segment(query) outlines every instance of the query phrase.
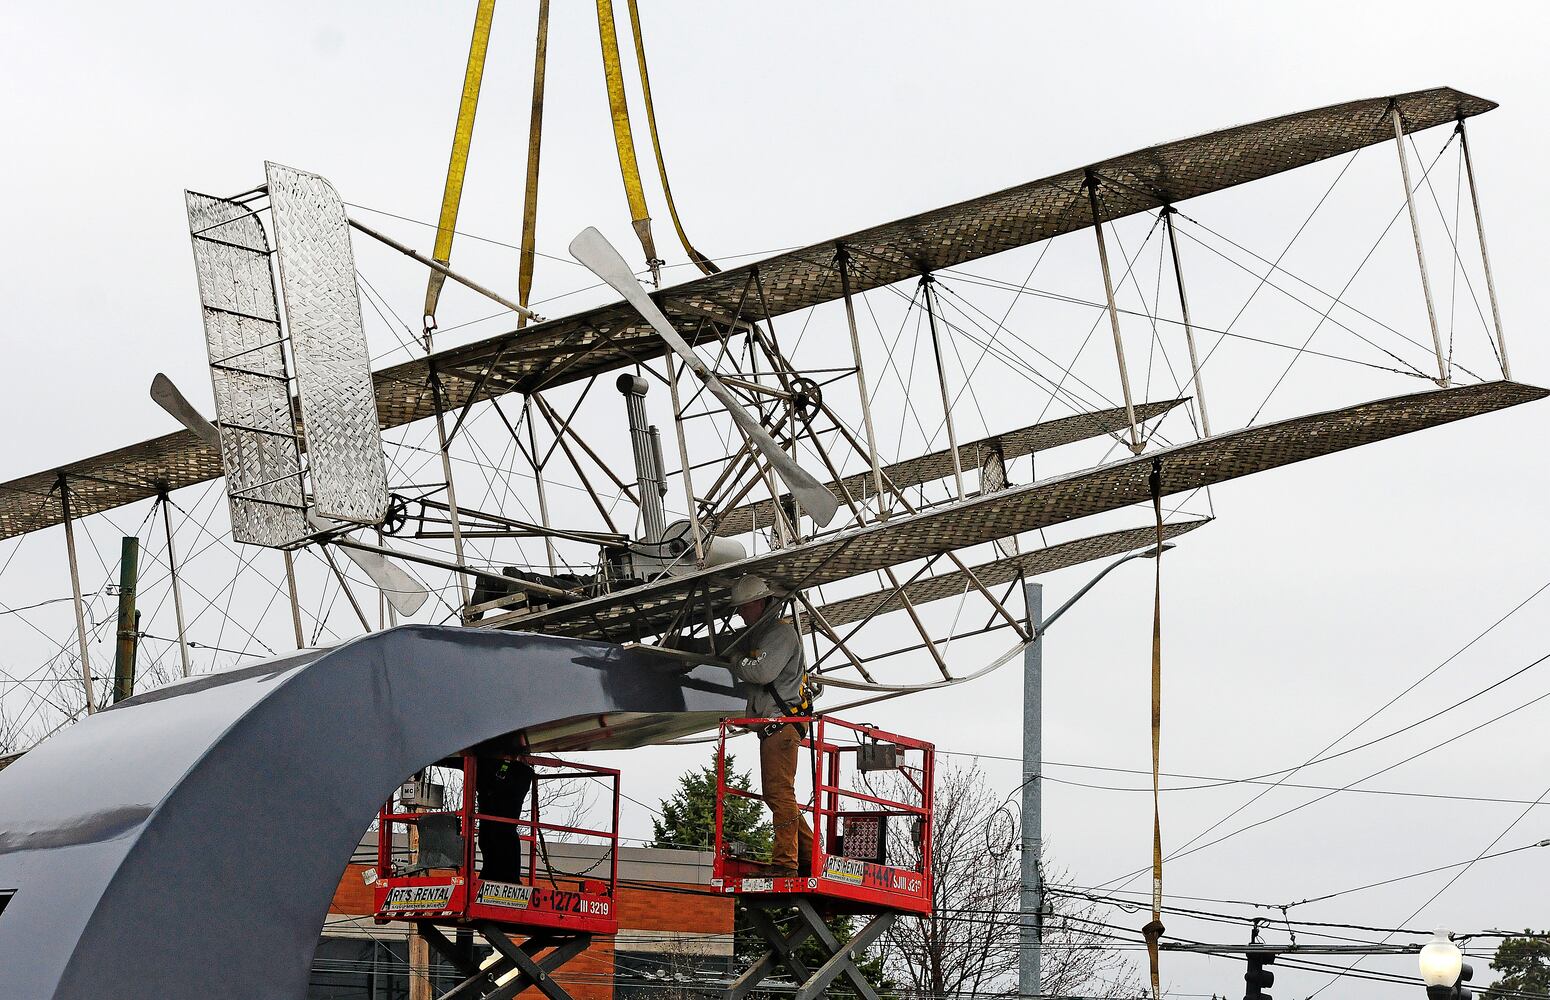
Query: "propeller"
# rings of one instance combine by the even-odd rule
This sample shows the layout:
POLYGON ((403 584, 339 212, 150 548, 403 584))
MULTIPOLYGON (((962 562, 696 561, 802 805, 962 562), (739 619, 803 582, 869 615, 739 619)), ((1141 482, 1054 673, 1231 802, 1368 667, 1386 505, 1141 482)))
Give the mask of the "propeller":
MULTIPOLYGON (((373 582, 383 593, 388 601, 399 614, 406 616, 414 615, 428 599, 429 593, 404 570, 380 554, 342 545, 334 548, 343 551, 373 582)), ((306 515, 308 523, 317 531, 335 532, 351 526, 322 517, 309 510, 306 515)))
POLYGON ((165 374, 157 373, 153 379, 150 390, 151 398, 182 425, 217 452, 222 451, 219 429, 196 409, 165 374))
MULTIPOLYGON (((417 612, 429 597, 428 592, 405 571, 379 554, 337 545, 372 580, 399 614, 409 616, 417 612)), ((205 443, 219 452, 221 448, 219 429, 200 413, 165 374, 159 373, 153 379, 150 391, 151 398, 183 426, 205 443)), ((308 510, 307 521, 317 531, 336 531, 348 526, 319 516, 308 510)))
POLYGON ((572 256, 620 294, 641 315, 727 409, 742 431, 768 461, 806 512, 820 525, 828 525, 837 510, 838 500, 831 492, 805 471, 779 446, 761 424, 750 414, 681 337, 635 277, 627 262, 596 228, 588 227, 575 237, 568 248, 572 256))

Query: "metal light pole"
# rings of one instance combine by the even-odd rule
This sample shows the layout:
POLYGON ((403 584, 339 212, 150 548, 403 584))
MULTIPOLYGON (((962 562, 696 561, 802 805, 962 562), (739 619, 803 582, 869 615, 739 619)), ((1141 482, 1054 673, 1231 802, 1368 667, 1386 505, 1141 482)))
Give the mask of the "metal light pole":
POLYGON ((1035 629, 1034 638, 1025 649, 1024 662, 1022 823, 1021 858, 1019 993, 1025 998, 1040 993, 1043 910, 1043 891, 1040 852, 1042 844, 1041 814, 1042 800, 1042 645, 1043 618, 1042 583, 1025 583, 1025 600, 1030 627, 1035 629))
MULTIPOLYGON (((1040 853, 1042 844, 1042 658, 1044 633, 1068 610, 1113 570, 1131 560, 1156 557, 1158 550, 1155 546, 1120 558, 1102 570, 1045 620, 1043 616, 1042 584, 1035 582, 1025 583, 1025 597, 1028 620, 1035 636, 1024 651, 1023 757, 1021 861, 1019 993, 1024 998, 1041 996, 1041 959, 1044 899, 1040 853)), ((1163 552, 1174 547, 1164 543, 1163 552)))

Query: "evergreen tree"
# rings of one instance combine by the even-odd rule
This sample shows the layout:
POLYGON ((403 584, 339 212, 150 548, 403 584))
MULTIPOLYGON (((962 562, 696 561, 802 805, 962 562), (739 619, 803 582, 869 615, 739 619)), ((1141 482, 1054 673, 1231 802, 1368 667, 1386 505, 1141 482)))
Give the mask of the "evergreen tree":
MULTIPOLYGON (((680 775, 678 788, 670 798, 661 801, 660 818, 653 818, 654 847, 712 849, 715 842, 717 772, 713 753, 711 762, 680 775)), ((772 839, 772 828, 758 800, 739 796, 728 796, 724 804, 724 826, 729 839, 745 843, 757 856, 768 856, 772 839)), ((746 792, 752 790, 750 772, 737 772, 733 755, 727 754, 728 786, 746 792)))
POLYGON ((1525 929, 1525 936, 1505 938, 1498 947, 1490 966, 1502 976, 1484 994, 1486 998, 1537 996, 1550 997, 1550 936, 1534 934, 1525 929))

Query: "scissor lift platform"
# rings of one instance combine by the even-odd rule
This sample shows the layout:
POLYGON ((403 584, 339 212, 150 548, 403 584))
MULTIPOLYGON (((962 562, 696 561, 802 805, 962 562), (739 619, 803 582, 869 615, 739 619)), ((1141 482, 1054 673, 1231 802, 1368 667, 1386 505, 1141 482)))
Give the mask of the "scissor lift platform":
POLYGON ((797 983, 796 1000, 814 1000, 843 974, 862 998, 878 1000, 855 964, 858 957, 886 932, 898 915, 930 915, 933 903, 931 859, 934 773, 934 745, 869 726, 823 716, 782 719, 731 719, 721 725, 717 759, 716 838, 712 886, 740 898, 770 950, 725 991, 726 1000, 739 1000, 755 990, 763 979, 784 967, 797 983), (774 874, 725 833, 728 800, 763 798, 758 794, 727 784, 727 741, 741 731, 759 731, 775 723, 803 726, 802 756, 810 767, 812 799, 799 807, 811 820, 814 841, 803 872, 795 877, 774 874), (837 913, 872 915, 849 942, 838 942, 823 919, 837 913), (808 968, 796 951, 811 936, 828 956, 819 967, 808 968), (799 917, 794 932, 784 933, 769 912, 793 908, 799 917), (889 774, 895 776, 881 793, 870 785, 869 774, 889 774))
POLYGON ((595 936, 618 933, 617 890, 619 771, 542 757, 464 753, 442 763, 462 773, 461 797, 456 809, 413 811, 386 805, 379 815, 377 879, 374 884, 377 922, 410 921, 431 946, 466 977, 440 1000, 504 1000, 532 987, 554 1000, 570 1000, 567 991, 553 980, 553 972, 588 947, 595 936), (539 814, 539 786, 542 781, 578 777, 596 778, 612 789, 612 825, 605 830, 544 823, 539 814), (507 816, 484 811, 478 795, 480 767, 500 766, 508 761, 533 771, 521 815, 507 816), (607 878, 557 871, 548 862, 545 834, 562 834, 607 846, 607 878), (522 861, 518 874, 486 879, 476 834, 488 824, 513 828, 522 861), (475 964, 469 951, 450 941, 441 928, 478 931, 495 951, 483 965, 475 964), (409 829, 408 848, 395 832, 409 829))

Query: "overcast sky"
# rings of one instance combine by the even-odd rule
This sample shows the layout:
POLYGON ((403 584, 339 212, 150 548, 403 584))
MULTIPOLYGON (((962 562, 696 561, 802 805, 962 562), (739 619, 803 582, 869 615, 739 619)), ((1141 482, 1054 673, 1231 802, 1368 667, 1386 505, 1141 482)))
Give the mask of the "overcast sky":
MULTIPOLYGON (((1328 103, 1446 84, 1502 103, 1470 130, 1516 378, 1543 383, 1548 363, 1535 310, 1550 192, 1543 182, 1546 12, 1540 4, 1329 4, 697 4, 642 2, 657 108, 679 205, 694 243, 716 258, 801 245, 1167 139, 1328 103)), ((181 191, 233 193, 260 183, 265 158, 326 174, 350 202, 418 219, 435 217, 474 4, 276 2, 257 8, 183 3, 0 7, 1 284, 9 322, 1 481, 171 430, 144 393, 157 370, 209 400, 181 191)), ((1244 480, 1214 491, 1217 519, 1165 561, 1165 771, 1219 778, 1248 777, 1300 764, 1463 646, 1549 580, 1542 449, 1550 408, 1541 403, 1244 480)), ((1525 806, 1345 792, 1169 864, 1167 889, 1180 896, 1287 903, 1475 857, 1516 820, 1525 806)), ((1146 770, 1151 581, 1142 563, 1114 575, 1051 631, 1045 656, 1047 760, 1146 770)), ((636 258, 612 150, 590 3, 554 5, 539 250, 559 257, 576 230, 596 223, 636 258)), ((1480 863, 1424 908, 1457 869, 1294 909, 1293 917, 1381 927, 1545 928, 1550 848, 1480 863)), ((504 0, 497 15, 461 227, 501 241, 518 239, 534 5, 504 0)), ((1361 787, 1533 801, 1549 784, 1543 702, 1369 781, 1361 787)), ((1016 663, 982 682, 867 709, 863 716, 979 760, 999 789, 1017 785, 1021 684, 1016 663)), ((1045 836, 1074 883, 1098 887, 1150 860, 1149 795, 1050 782, 1045 790, 1045 836)), ((1544 655, 1550 595, 1542 595, 1340 746, 1352 746, 1427 716, 1544 655)), ((1396 209, 1401 188, 1391 147, 1365 152, 1320 220, 1320 249, 1299 263, 1337 288, 1396 209)), ((1340 168, 1331 164, 1183 209, 1268 257, 1286 243, 1340 168)), ((1342 787, 1550 691, 1543 666, 1416 730, 1298 774, 1292 782, 1342 787)), ((1308 359, 1261 419, 1425 388, 1417 379, 1308 359)), ((1395 229, 1356 298, 1413 337, 1428 340, 1406 229, 1395 229)), ((1246 424, 1287 357, 1234 346, 1208 367, 1217 430, 1246 424)), ((1030 424, 1044 403, 1004 366, 973 367, 977 410, 964 436, 1030 424)), ((69 593, 57 531, 30 541, 0 578, 0 598, 9 608, 69 593)), ((1164 844, 1174 850, 1255 795, 1255 786, 1231 785, 1164 796, 1164 844)), ((1203 325, 1224 326, 1253 285, 1195 249, 1191 300, 1203 325)), ((621 764, 630 795, 655 802, 702 750, 640 751, 621 764)), ((1164 978, 1178 996, 1238 993, 1242 964, 1168 957, 1164 978)), ((1069 360, 1094 316, 1030 313, 1009 325, 1069 360)), ((1100 295, 1089 234, 1057 241, 1051 284, 1100 295)), ((360 264, 404 317, 417 316, 420 277, 364 247, 360 264)), ((510 250, 462 241, 458 263, 508 292, 516 286, 510 250)), ((1208 840, 1325 794, 1283 787, 1226 821, 1208 840)), ((45 654, 27 628, 8 623, 0 665, 20 676, 45 654)), ((1433 208, 1429 246, 1439 297, 1462 297, 1433 208)), ((542 260, 535 299, 590 285, 572 264, 542 260)), ((1243 927, 1170 916, 1169 931, 1196 941, 1242 941, 1243 927)), ((1051 779, 1143 789, 1144 775, 1050 767, 1051 779)), ((1102 328, 1080 369, 1114 395, 1113 359, 1102 328)), ((1458 358, 1489 378, 1492 361, 1478 328, 1460 323, 1458 358)), ((1494 851, 1550 837, 1543 805, 1502 836, 1494 851)), ((1263 317, 1275 340, 1301 342, 1310 319, 1295 309, 1263 317)), ((1047 609, 1061 602, 1095 571, 1080 567, 1045 578, 1047 609)), ((1400 996, 1406 988, 1343 979, 1321 997, 1400 996)), ((1283 970, 1277 996, 1311 996, 1329 977, 1283 970)), ((965 674, 1011 639, 957 649, 954 670, 965 674)), ((450 295, 442 326, 489 313, 476 300, 450 295)), ((1327 331, 1315 347, 1373 361, 1384 357, 1327 331)), ((1034 262, 1025 256, 978 269, 1017 282, 1034 262)), ((661 201, 654 202, 658 244, 681 263, 661 201)), ((405 359, 384 324, 371 341, 384 362, 405 359)), ((1367 959, 1362 968, 1413 974, 1409 957, 1367 959)), ((1177 899, 1178 906, 1271 916, 1280 912, 1177 899)), ((39 620, 56 639, 69 637, 68 611, 39 620)), ((1446 128, 1416 139, 1424 159, 1446 142, 1446 128)), ((649 814, 628 812, 627 833, 649 836, 649 814)), ((497 322, 447 334, 446 344, 503 328, 497 322)), ((426 230, 402 222, 392 231, 427 246, 426 230)), ((1139 928, 1147 915, 1115 911, 1115 922, 1139 928)), ((1455 175, 1437 192, 1451 217, 1455 175)), ((582 298, 542 306, 559 316, 582 298)), ((1148 230, 1129 227, 1132 253, 1148 230)))

